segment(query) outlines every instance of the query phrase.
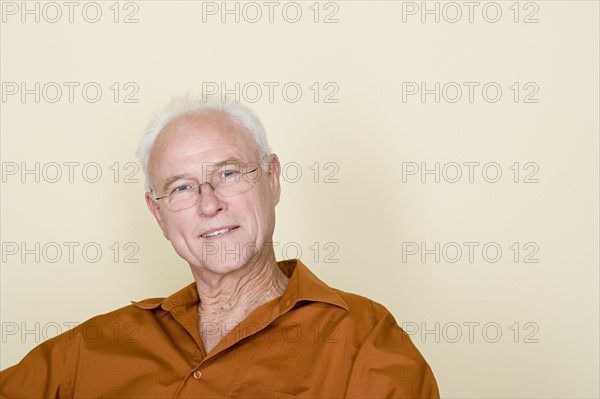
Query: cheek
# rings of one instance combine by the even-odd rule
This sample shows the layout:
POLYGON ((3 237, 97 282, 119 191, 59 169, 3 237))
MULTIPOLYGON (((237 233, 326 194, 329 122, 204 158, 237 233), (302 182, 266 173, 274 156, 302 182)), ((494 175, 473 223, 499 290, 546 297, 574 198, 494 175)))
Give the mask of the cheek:
POLYGON ((175 217, 174 218, 172 214, 170 218, 165 219, 165 228, 169 236, 169 240, 181 240, 181 236, 187 235, 186 232, 191 232, 191 226, 189 226, 189 218, 179 217, 175 217))
POLYGON ((195 246, 197 242, 197 237, 195 236, 195 232, 190 223, 184 220, 170 220, 167 225, 166 229, 172 246, 181 257, 187 260, 193 258, 193 253, 197 250, 195 246))
MULTIPOLYGON (((274 210, 270 204, 262 203, 262 206, 258 207, 253 210, 254 214, 254 220, 255 226, 259 235, 267 235, 272 234, 272 230, 274 229, 274 216, 275 218, 274 210)), ((268 239, 271 237, 265 237, 268 239)))

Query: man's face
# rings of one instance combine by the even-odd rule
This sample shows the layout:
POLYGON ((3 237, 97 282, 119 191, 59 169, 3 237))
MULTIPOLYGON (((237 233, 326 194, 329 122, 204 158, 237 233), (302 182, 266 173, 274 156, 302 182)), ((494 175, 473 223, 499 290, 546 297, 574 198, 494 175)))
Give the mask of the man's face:
POLYGON ((193 273, 219 275, 242 270, 245 266, 267 262, 272 251, 271 243, 275 221, 275 206, 279 200, 279 161, 274 154, 264 159, 249 133, 242 127, 231 122, 223 115, 216 112, 205 116, 186 116, 167 125, 159 135, 150 154, 148 169, 154 196, 158 197, 183 184, 201 184, 209 179, 215 164, 228 160, 236 161, 244 165, 250 163, 260 167, 252 176, 253 183, 249 190, 237 195, 224 197, 212 190, 209 184, 203 184, 197 204, 190 208, 174 211, 167 208, 166 198, 155 202, 148 193, 146 199, 149 208, 156 218, 166 238, 170 240, 177 253, 191 265, 193 273), (270 163, 269 171, 265 172, 261 167, 266 162, 270 163), (206 235, 225 230, 223 234, 208 236, 206 235))

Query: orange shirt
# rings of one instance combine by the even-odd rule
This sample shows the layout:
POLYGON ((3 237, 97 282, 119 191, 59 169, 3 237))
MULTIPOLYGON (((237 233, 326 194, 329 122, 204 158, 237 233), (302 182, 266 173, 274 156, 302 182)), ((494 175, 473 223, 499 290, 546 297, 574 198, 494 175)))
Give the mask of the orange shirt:
POLYGON ((222 341, 207 355, 199 336, 198 295, 195 283, 164 299, 148 299, 103 315, 97 316, 66 332, 37 346, 16 365, 0 372, 0 397, 5 398, 204 398, 231 397, 254 398, 439 398, 436 382, 430 368, 405 332, 398 326, 393 317, 383 306, 363 297, 331 288, 321 281, 298 260, 279 262, 279 267, 290 279, 287 289, 281 297, 260 306, 234 328, 227 331, 223 326, 203 326, 223 335, 222 341))

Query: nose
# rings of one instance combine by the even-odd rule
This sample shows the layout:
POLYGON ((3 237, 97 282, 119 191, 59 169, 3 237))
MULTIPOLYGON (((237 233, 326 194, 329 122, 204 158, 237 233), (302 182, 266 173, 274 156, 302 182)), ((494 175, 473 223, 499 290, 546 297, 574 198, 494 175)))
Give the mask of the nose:
POLYGON ((216 215, 219 211, 223 210, 223 205, 219 197, 215 193, 213 186, 209 182, 205 182, 199 186, 200 193, 198 201, 198 207, 197 211, 200 216, 212 216, 216 215), (207 187, 203 185, 209 185, 207 187))

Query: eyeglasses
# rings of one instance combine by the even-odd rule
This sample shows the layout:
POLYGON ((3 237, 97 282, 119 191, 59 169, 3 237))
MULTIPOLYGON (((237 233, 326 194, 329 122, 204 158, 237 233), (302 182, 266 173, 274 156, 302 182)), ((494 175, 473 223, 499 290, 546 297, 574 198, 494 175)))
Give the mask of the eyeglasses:
POLYGON ((242 171, 238 165, 234 164, 232 165, 225 165, 217 169, 208 181, 198 184, 180 184, 168 191, 168 194, 158 197, 153 198, 157 201, 165 198, 166 206, 170 211, 180 211, 197 205, 201 192, 201 188, 203 184, 208 184, 217 195, 227 197, 241 194, 249 190, 253 185, 259 179, 261 174, 258 167, 248 171, 242 171), (250 175, 258 172, 254 175, 250 175))

